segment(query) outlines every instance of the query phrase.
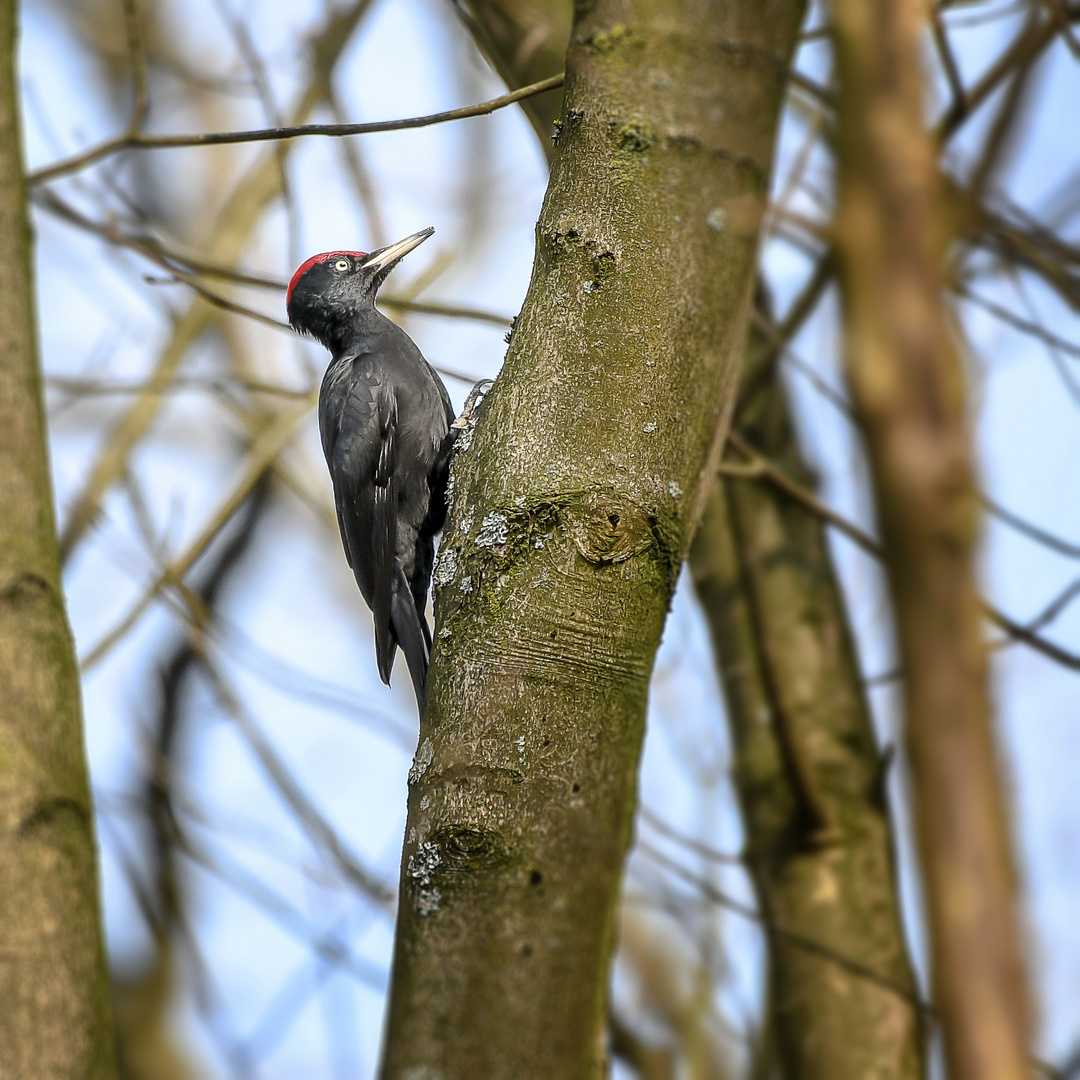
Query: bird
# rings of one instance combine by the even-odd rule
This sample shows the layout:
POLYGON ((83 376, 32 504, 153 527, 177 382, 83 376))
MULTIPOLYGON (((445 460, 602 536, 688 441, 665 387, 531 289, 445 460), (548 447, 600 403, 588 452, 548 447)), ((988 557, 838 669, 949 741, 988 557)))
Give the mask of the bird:
MULTIPOLYGON (((320 387, 318 415, 321 440, 333 487, 337 519, 345 555, 362 595, 373 614, 377 666, 382 681, 388 686, 398 646, 404 653, 421 716, 432 640, 425 613, 434 557, 434 539, 446 520, 450 453, 460 428, 444 383, 409 336, 375 307, 378 290, 399 261, 435 232, 427 228, 371 253, 342 250, 316 254, 301 264, 289 282, 286 305, 290 325, 298 332, 312 337, 330 351, 331 358, 320 387)), ((479 393, 479 383, 465 406, 471 411, 479 393)))

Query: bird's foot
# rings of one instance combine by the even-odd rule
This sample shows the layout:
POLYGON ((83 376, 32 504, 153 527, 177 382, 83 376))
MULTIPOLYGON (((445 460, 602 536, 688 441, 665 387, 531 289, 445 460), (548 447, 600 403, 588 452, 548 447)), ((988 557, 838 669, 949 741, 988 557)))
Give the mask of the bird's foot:
POLYGON ((457 417, 451 425, 451 430, 461 431, 467 428, 485 396, 493 384, 493 379, 483 379, 476 383, 469 393, 464 404, 461 414, 457 417))

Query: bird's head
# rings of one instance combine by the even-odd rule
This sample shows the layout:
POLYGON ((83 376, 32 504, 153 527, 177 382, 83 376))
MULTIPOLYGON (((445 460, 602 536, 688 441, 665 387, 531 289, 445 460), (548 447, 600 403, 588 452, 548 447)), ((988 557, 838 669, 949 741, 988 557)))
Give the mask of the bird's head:
POLYGON ((373 307, 378 289, 400 259, 435 232, 429 227, 388 246, 370 253, 355 251, 335 251, 318 254, 305 261, 295 272, 288 287, 286 306, 290 325, 299 332, 310 335, 329 348, 347 337, 357 318, 373 307))

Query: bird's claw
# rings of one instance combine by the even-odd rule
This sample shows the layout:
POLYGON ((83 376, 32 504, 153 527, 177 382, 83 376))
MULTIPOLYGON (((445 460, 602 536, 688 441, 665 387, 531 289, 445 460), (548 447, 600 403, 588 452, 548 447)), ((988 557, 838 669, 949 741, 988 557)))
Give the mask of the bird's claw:
POLYGON ((493 379, 483 379, 476 383, 468 394, 461 413, 451 425, 451 429, 460 431, 467 428, 484 397, 493 385, 493 379))

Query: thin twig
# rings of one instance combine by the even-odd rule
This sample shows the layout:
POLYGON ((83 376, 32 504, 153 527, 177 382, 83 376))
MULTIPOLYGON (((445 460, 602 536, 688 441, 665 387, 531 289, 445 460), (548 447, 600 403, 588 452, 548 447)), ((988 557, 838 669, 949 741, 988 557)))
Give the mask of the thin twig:
POLYGON ((392 913, 396 892, 381 882, 350 852, 329 822, 321 815, 243 705, 239 697, 228 684, 222 671, 208 656, 203 656, 203 664, 211 679, 215 694, 232 719, 278 793, 289 806, 314 846, 326 852, 348 880, 380 907, 392 913))
POLYGON ((983 493, 980 500, 989 513, 998 518, 1014 529, 1041 544, 1069 558, 1080 559, 1080 545, 1065 540, 1045 530, 1008 510, 983 493))
POLYGON ((161 395, 187 391, 207 392, 221 395, 232 389, 237 389, 295 400, 307 398, 313 391, 309 388, 292 388, 262 381, 231 376, 227 378, 178 377, 164 386, 144 381, 114 381, 56 376, 46 376, 45 381, 47 387, 75 396, 95 396, 128 395, 147 393, 161 395))
POLYGON ((162 149, 288 140, 310 136, 343 137, 420 128, 457 120, 487 115, 537 94, 558 88, 563 84, 565 74, 561 73, 534 84, 475 105, 404 119, 353 124, 311 124, 240 131, 170 135, 125 134, 103 142, 75 156, 29 173, 26 178, 29 185, 36 186, 80 170, 105 158, 123 151, 138 149, 162 149))
POLYGON ((948 109, 935 126, 935 135, 942 144, 947 143, 963 125, 966 120, 990 97, 1004 79, 1008 77, 1015 67, 1032 62, 1050 43, 1057 34, 1055 23, 1049 19, 1019 35, 960 101, 948 109))
POLYGON ((724 864, 745 865, 745 860, 743 856, 723 853, 681 833, 668 824, 656 814, 643 805, 640 810, 641 818, 663 835, 689 850, 713 862, 724 864))
MULTIPOLYGON (((983 204, 983 194, 991 189, 992 177, 999 172, 1017 133, 1019 122, 1023 120, 1024 106, 1041 51, 1033 50, 1019 56, 1010 81, 1003 92, 1003 100, 980 146, 978 159, 971 171, 971 178, 967 186, 966 198, 971 206, 983 204)), ((1021 39, 1035 29, 1039 16, 1033 13, 1020 35, 1021 39)))
POLYGON ((1018 316, 1007 309, 973 292, 963 284, 956 284, 952 290, 962 299, 984 309, 999 320, 1032 337, 1075 358, 1080 359, 1080 345, 1052 333, 1037 323, 1018 316))
POLYGON ((1038 630, 1048 625, 1059 617, 1062 612, 1080 595, 1080 578, 1073 581, 1063 590, 1032 619, 1026 624, 1026 629, 1033 631, 1038 630))
POLYGON ((650 859, 662 866, 677 878, 691 885, 706 899, 743 918, 763 926, 772 934, 801 949, 834 963, 857 977, 862 978, 894 993, 924 1013, 931 1013, 931 1008, 912 989, 821 943, 780 925, 757 910, 731 897, 647 843, 639 841, 636 848, 650 859))
MULTIPOLYGON (((773 484, 827 523, 845 535, 861 548, 878 559, 885 559, 884 551, 879 542, 850 521, 821 503, 814 495, 772 463, 759 454, 735 433, 729 433, 728 442, 753 463, 761 463, 760 477, 773 484)), ((984 600, 979 603, 986 618, 1010 637, 1069 669, 1080 671, 1080 656, 1067 650, 1044 638, 1031 628, 1015 621, 993 605, 984 600)))
POLYGON ((299 425, 315 406, 314 392, 301 406, 281 413, 254 440, 247 458, 246 468, 240 480, 211 516, 207 523, 184 553, 162 571, 114 628, 85 656, 80 665, 83 672, 90 670, 133 628, 161 590, 171 584, 181 584, 184 575, 232 517, 273 462, 295 434, 299 425))
MULTIPOLYGON (((127 233, 116 224, 96 221, 83 214, 51 191, 41 191, 35 195, 35 203, 66 221, 109 242, 136 252, 168 273, 170 279, 189 284, 213 304, 287 330, 286 324, 222 297, 198 281, 195 275, 218 278, 246 286, 285 291, 286 283, 280 280, 252 275, 208 261, 171 252, 154 237, 127 233)), ((504 328, 510 325, 510 318, 505 315, 481 309, 451 304, 419 301, 388 294, 379 296, 379 302, 386 307, 421 314, 478 321, 504 328)))
POLYGON ((794 338, 814 309, 833 277, 834 265, 831 254, 827 253, 818 260, 810 277, 779 326, 755 307, 752 313, 752 320, 768 339, 768 347, 742 380, 732 422, 734 427, 761 389, 768 384, 773 374, 777 360, 787 351, 789 342, 794 338))
POLYGON ((1042 4, 1047 8, 1052 19, 1056 22, 1061 36, 1067 47, 1075 59, 1080 59, 1080 44, 1070 23, 1069 12, 1063 0, 1041 0, 1042 4))
MULTIPOLYGON (((737 900, 648 844, 638 841, 637 848, 641 853, 693 888, 706 900, 764 928, 771 934, 797 948, 831 962, 855 976, 891 992, 914 1007, 926 1021, 937 1022, 939 1018, 936 1009, 918 994, 916 990, 822 943, 777 923, 774 919, 737 900)), ((1065 1080, 1060 1071, 1054 1066, 1032 1055, 1028 1055, 1028 1060, 1050 1080, 1065 1080)))

